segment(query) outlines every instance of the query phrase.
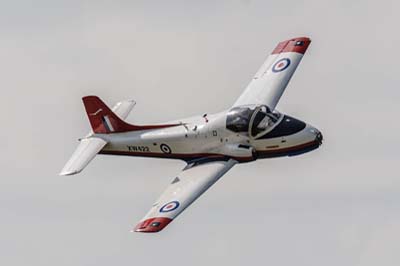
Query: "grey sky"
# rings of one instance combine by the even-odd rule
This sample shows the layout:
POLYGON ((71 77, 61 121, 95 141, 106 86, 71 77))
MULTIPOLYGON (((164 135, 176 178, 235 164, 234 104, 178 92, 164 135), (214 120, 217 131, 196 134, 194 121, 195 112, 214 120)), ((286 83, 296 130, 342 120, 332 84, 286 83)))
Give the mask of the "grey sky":
POLYGON ((399 124, 397 120, 400 96, 397 46, 400 42, 398 12, 400 5, 397 1, 279 1, 52 1, 3 1, 0 6, 0 52, 2 129, 0 135, 2 141, 0 191, 0 259, 6 265, 233 265, 399 265, 398 241, 400 237, 399 124), (269 53, 279 41, 298 36, 309 36, 313 41, 278 106, 279 110, 309 122, 324 132, 325 142, 320 149, 300 157, 272 159, 236 166, 164 231, 158 234, 147 235, 129 232, 183 166, 184 162, 168 160, 99 156, 79 175, 61 178, 58 173, 77 145, 77 139, 87 133, 89 126, 80 97, 90 94, 98 95, 111 105, 122 99, 134 99, 138 103, 127 120, 139 123, 164 121, 191 115, 216 112, 229 107, 240 94, 269 53))

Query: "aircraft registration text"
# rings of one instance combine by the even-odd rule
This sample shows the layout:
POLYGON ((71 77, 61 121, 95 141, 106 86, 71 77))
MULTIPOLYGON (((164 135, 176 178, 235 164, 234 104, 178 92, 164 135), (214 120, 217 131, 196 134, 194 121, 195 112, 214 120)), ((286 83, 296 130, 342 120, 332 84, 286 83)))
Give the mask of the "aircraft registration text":
POLYGON ((135 146, 127 145, 128 151, 143 152, 150 152, 149 147, 147 146, 135 146))

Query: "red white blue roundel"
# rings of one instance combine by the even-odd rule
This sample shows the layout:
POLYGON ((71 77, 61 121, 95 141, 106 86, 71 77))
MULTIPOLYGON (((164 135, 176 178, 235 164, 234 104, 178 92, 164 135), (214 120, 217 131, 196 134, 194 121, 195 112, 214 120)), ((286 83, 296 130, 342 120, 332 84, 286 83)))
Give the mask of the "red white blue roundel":
POLYGON ((180 204, 179 203, 178 201, 172 201, 168 203, 167 203, 160 208, 159 212, 162 212, 163 213, 172 211, 178 208, 180 204))
POLYGON ((289 67, 289 66, 291 62, 289 58, 284 58, 282 59, 281 59, 274 64, 272 68, 272 71, 276 73, 279 72, 283 71, 284 70, 289 67))

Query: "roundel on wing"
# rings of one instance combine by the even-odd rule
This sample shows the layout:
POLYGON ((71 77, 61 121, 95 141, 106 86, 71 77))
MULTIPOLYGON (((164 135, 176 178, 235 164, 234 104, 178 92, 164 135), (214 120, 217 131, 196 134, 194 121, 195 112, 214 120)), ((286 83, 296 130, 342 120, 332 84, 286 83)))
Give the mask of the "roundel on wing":
POLYGON ((273 65, 272 70, 272 71, 276 73, 279 72, 280 72, 288 68, 291 62, 289 58, 284 58, 279 60, 273 65))
POLYGON ((178 201, 172 201, 170 202, 169 202, 164 205, 160 208, 159 212, 163 213, 172 211, 178 208, 180 204, 179 203, 178 201))

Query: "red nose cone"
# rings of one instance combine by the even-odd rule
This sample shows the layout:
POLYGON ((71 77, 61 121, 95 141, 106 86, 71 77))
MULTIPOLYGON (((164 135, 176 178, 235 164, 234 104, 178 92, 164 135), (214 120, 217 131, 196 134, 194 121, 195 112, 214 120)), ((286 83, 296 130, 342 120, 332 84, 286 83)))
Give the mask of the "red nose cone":
POLYGON ((304 54, 308 47, 311 42, 310 38, 304 37, 297 37, 299 38, 295 38, 284 41, 279 43, 273 51, 272 54, 277 54, 287 52, 294 52, 304 54))
POLYGON ((152 233, 161 231, 164 228, 172 221, 172 219, 163 217, 154 217, 156 218, 151 218, 143 221, 138 224, 134 229, 135 232, 139 232, 152 233))

